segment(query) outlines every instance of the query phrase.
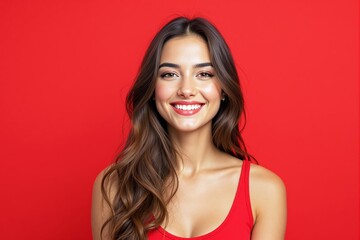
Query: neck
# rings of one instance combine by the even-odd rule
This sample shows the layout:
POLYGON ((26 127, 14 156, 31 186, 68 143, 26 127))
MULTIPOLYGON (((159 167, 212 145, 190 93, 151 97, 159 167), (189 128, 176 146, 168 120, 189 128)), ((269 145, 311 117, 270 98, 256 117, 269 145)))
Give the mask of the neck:
POLYGON ((169 133, 171 140, 174 144, 178 151, 180 155, 178 159, 178 174, 183 175, 189 176, 194 175, 203 169, 213 166, 214 162, 219 151, 215 146, 212 140, 211 124, 209 125, 191 132, 181 132, 169 127, 169 133))

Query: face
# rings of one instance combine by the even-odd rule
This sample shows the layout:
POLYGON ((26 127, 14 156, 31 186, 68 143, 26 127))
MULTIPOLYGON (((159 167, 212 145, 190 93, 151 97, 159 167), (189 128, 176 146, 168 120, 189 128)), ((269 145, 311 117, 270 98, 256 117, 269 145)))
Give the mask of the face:
POLYGON ((208 126, 211 130, 211 121, 218 111, 220 106, 221 96, 221 88, 214 69, 211 63, 209 51, 206 42, 200 37, 196 35, 189 35, 174 38, 165 43, 162 51, 155 89, 155 97, 156 107, 161 116, 167 121, 169 127, 177 131, 193 131, 208 126))

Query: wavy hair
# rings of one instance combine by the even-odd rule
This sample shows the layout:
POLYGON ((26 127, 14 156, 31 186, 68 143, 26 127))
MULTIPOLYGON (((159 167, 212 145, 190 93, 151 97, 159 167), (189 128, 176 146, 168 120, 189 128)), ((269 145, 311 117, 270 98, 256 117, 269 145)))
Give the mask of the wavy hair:
POLYGON ((211 61, 219 80, 222 90, 225 94, 225 101, 222 101, 218 112, 212 120, 212 136, 214 144, 217 148, 242 160, 250 160, 251 156, 247 152, 241 133, 240 118, 244 113, 244 102, 235 65, 228 46, 218 30, 208 20, 201 18, 190 19, 183 17, 174 19, 164 26, 155 36, 145 54, 138 74, 134 83, 127 96, 126 102, 127 112, 133 124, 124 147, 117 157, 115 163, 108 168, 102 180, 102 193, 105 200, 111 209, 112 214, 102 226, 101 233, 107 228, 112 239, 121 240, 130 240, 147 239, 147 232, 152 229, 167 221, 167 205, 178 189, 178 179, 175 170, 177 166, 176 160, 179 155, 169 137, 165 120, 159 114, 153 100, 155 85, 158 72, 160 58, 163 46, 171 38, 195 34, 205 39, 209 49, 211 61), (110 200, 109 188, 114 192, 110 200))

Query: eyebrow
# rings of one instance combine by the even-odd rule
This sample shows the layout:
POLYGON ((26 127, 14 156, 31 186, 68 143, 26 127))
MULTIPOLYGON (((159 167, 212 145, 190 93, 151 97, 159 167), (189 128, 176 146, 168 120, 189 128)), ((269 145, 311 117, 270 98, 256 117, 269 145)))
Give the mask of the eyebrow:
MULTIPOLYGON (((172 63, 165 63, 167 62, 163 63, 159 65, 159 70, 162 67, 180 68, 180 65, 172 63)), ((213 67, 213 65, 209 62, 205 62, 207 63, 202 63, 196 64, 195 63, 194 68, 198 68, 210 66, 213 67)))

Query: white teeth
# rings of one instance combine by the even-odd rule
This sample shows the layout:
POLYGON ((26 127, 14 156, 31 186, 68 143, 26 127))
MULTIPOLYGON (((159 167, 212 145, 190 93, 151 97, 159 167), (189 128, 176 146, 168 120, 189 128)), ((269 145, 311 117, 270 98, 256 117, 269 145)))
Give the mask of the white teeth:
POLYGON ((175 106, 174 104, 175 108, 182 110, 189 110, 187 111, 192 110, 198 109, 202 106, 200 105, 180 105, 176 104, 175 106))

